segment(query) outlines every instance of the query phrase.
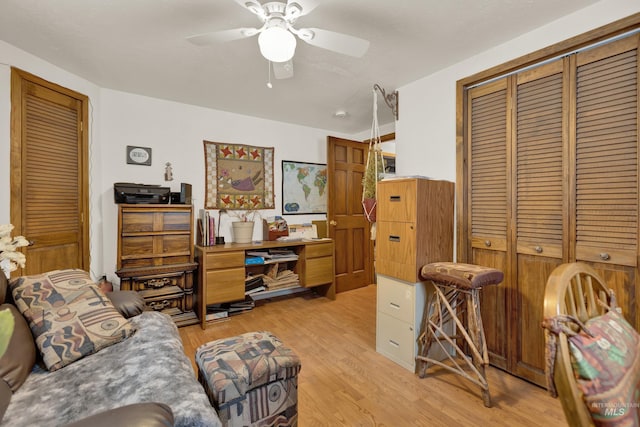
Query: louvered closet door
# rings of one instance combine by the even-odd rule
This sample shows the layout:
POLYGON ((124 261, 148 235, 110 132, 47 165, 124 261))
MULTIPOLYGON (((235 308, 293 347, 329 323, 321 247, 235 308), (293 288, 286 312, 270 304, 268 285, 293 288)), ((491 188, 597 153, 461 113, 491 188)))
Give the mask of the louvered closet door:
POLYGON ((616 292, 618 303, 628 319, 640 326, 637 315, 638 200, 638 35, 577 55, 576 98, 576 114, 575 181, 576 195, 575 254, 576 260, 589 261, 616 292))
MULTIPOLYGON (((468 102, 470 146, 468 155, 470 168, 469 173, 468 192, 470 211, 468 228, 470 232, 471 250, 471 263, 496 268, 507 273, 507 226, 508 212, 507 205, 509 189, 508 182, 508 173, 510 169, 507 124, 507 79, 469 90, 468 102)), ((483 288, 481 306, 484 326, 491 363, 506 369, 507 359, 507 325, 506 306, 507 280, 502 285, 483 288)))
POLYGON ((514 367, 517 375, 539 384, 544 384, 544 335, 541 327, 545 285, 548 277, 553 269, 563 262, 563 233, 565 218, 567 185, 563 185, 563 162, 566 146, 563 142, 563 134, 567 124, 563 94, 564 78, 563 61, 559 60, 516 75, 515 112, 515 180, 517 271, 517 291, 514 296, 518 314, 514 319, 517 332, 514 338, 516 342, 514 367))
POLYGON ((32 76, 23 79, 23 72, 14 74, 14 87, 20 91, 20 113, 16 122, 20 124, 19 134, 12 149, 19 153, 20 184, 12 198, 12 202, 18 207, 11 217, 18 219, 21 231, 33 244, 25 250, 27 261, 22 274, 36 274, 56 269, 71 268, 89 269, 87 214, 87 192, 85 148, 82 137, 81 123, 83 112, 82 101, 62 92, 44 86, 50 84, 32 76))

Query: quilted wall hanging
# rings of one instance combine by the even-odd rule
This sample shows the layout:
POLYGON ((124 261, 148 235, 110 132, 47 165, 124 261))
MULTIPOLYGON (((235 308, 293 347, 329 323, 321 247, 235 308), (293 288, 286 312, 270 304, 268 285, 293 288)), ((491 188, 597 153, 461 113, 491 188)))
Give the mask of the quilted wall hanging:
POLYGON ((240 210, 269 209, 274 208, 274 147, 260 147, 241 144, 235 144, 204 141, 206 177, 206 194, 205 209, 235 209, 240 210))

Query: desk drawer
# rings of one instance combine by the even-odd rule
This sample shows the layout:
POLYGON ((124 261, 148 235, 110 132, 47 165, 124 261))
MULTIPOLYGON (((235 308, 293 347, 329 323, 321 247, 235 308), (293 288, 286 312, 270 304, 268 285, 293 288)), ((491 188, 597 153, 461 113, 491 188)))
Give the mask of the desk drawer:
POLYGON ((332 283, 334 279, 334 275, 333 256, 326 256, 306 260, 305 269, 305 276, 304 287, 310 287, 323 284, 332 283))
POLYGON ((306 245, 305 249, 305 258, 312 258, 329 256, 333 256, 333 241, 328 243, 318 244, 312 244, 306 245))
POLYGON ((240 268, 236 268, 220 269, 212 271, 210 270, 206 272, 206 277, 205 281, 206 289, 206 305, 233 301, 244 300, 245 296, 244 294, 245 290, 244 285, 245 271, 244 267, 240 268))
POLYGON ((210 253, 206 253, 206 269, 209 270, 213 269, 222 268, 237 267, 244 266, 245 262, 245 251, 232 251, 234 252, 210 253))

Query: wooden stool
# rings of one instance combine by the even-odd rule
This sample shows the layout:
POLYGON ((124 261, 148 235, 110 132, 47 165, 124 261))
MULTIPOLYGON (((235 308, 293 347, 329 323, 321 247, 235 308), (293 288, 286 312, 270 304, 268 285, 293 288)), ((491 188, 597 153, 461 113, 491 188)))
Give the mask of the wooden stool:
POLYGON ((424 313, 423 328, 419 338, 420 350, 416 358, 418 375, 424 379, 429 363, 435 364, 462 376, 481 387, 484 406, 491 407, 491 401, 488 384, 485 374, 485 367, 489 362, 480 309, 479 291, 483 286, 499 284, 504 276, 501 271, 491 268, 474 265, 448 262, 427 264, 421 268, 421 279, 433 282, 435 292, 424 313), (428 357, 429 350, 436 341, 453 364, 453 367, 441 361, 428 357), (445 332, 451 321, 455 322, 455 330, 459 335, 452 336, 445 332), (447 341, 455 351, 455 355, 443 345, 442 341, 447 341), (466 327, 460 319, 466 311, 466 327), (470 355, 465 354, 464 348, 465 344, 470 355), (461 358, 464 363, 459 364, 461 358))

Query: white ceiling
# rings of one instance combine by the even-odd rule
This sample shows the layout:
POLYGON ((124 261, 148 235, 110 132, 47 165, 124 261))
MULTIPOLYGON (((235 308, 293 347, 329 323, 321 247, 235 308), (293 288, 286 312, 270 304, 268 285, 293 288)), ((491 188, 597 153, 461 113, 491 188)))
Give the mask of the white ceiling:
MULTIPOLYGON (((388 92, 598 1, 596 0, 318 0, 319 6, 309 14, 298 19, 296 27, 317 27, 368 39, 372 44, 363 58, 353 58, 299 42, 294 59, 294 78, 273 81, 273 89, 266 88, 268 63, 260 54, 256 37, 205 47, 196 46, 184 39, 188 36, 232 28, 260 26, 258 18, 231 0, 0 0, 0 39, 103 87, 258 117, 347 133, 366 131, 371 127, 372 87, 376 82, 388 92), (332 115, 339 109, 348 111, 347 117, 340 119, 332 115)), ((380 100, 379 119, 381 124, 393 122, 390 111, 380 100)), ((400 97, 400 121, 402 117, 402 101, 400 97)))

